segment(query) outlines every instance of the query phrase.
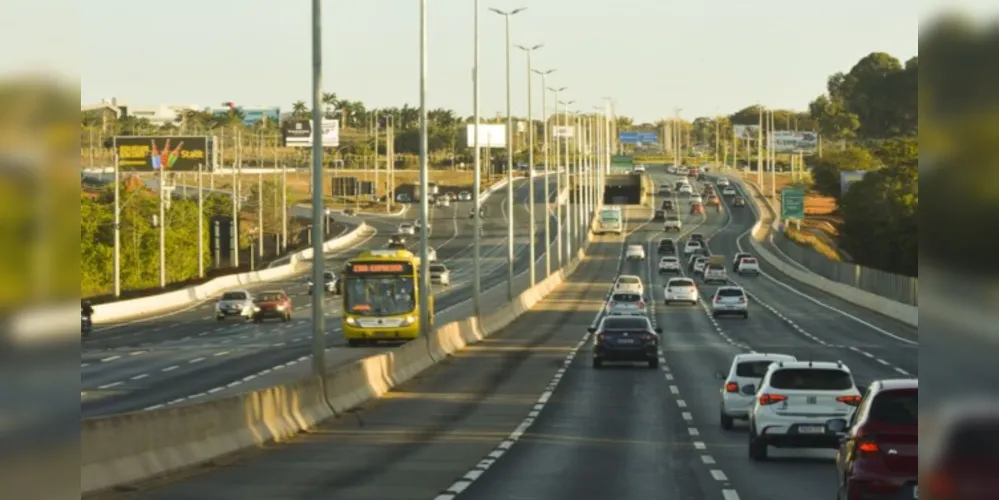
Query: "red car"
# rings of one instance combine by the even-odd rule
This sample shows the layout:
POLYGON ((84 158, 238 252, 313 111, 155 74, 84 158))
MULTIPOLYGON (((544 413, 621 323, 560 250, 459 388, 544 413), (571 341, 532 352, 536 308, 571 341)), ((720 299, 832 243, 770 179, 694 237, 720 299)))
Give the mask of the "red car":
POLYGON ((925 498, 932 500, 994 500, 999 489, 999 439, 999 399, 972 394, 944 401, 944 406, 925 420, 921 440, 924 444, 924 452, 920 462, 920 479, 925 498))
POLYGON ((277 291, 267 291, 259 293, 254 299, 254 303, 255 309, 253 315, 253 321, 256 323, 262 323, 264 319, 271 318, 278 318, 285 322, 290 321, 292 314, 292 304, 288 296, 284 291, 279 290, 277 291))
POLYGON ((701 215, 705 213, 705 210, 703 204, 697 203, 691 205, 690 214, 701 215))
POLYGON ((858 500, 876 498, 918 499, 918 445, 919 441, 918 422, 918 379, 894 379, 877 381, 871 384, 850 424, 843 424, 843 419, 829 423, 835 432, 843 428, 836 459, 838 484, 837 499, 842 500, 858 500))

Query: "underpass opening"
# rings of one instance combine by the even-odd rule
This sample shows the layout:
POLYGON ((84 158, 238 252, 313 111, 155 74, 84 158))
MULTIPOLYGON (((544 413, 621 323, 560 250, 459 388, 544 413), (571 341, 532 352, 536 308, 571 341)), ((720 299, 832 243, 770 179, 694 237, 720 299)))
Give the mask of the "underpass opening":
POLYGON ((643 185, 643 175, 629 174, 631 175, 610 175, 605 178, 604 195, 603 203, 606 205, 638 205, 642 204, 644 194, 643 185))

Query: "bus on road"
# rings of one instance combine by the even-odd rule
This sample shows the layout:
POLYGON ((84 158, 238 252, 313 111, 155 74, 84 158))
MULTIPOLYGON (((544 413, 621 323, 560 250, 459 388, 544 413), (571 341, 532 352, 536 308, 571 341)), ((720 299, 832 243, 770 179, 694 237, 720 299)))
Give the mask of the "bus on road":
POLYGON ((619 234, 623 234, 624 225, 622 208, 618 206, 608 206, 601 209, 595 232, 595 234, 614 233, 619 234))
MULTIPOLYGON (((411 340, 420 336, 420 293, 424 293, 419 286, 419 269, 420 259, 406 249, 368 250, 346 263, 342 277, 343 310, 342 319, 343 335, 351 347, 385 341, 411 340)), ((430 325, 433 325, 433 294, 428 292, 430 311, 430 325)))

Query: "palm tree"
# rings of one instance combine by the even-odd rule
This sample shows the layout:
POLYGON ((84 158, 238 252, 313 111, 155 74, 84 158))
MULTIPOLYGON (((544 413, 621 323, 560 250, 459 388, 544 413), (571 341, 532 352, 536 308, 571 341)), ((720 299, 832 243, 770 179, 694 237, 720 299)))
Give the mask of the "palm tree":
POLYGON ((299 118, 304 118, 309 114, 309 110, 304 101, 299 100, 294 102, 292 106, 292 113, 294 117, 299 118))
POLYGON ((322 93, 321 99, 324 107, 325 119, 333 119, 335 116, 335 112, 340 105, 340 102, 337 97, 337 93, 322 93))

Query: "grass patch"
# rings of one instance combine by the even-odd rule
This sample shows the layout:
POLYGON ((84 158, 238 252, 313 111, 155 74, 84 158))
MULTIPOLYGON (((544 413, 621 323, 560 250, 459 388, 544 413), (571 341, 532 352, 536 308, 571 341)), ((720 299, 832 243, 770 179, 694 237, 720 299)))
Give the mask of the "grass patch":
POLYGON ((834 261, 840 261, 842 260, 837 249, 828 243, 822 238, 805 230, 798 231, 793 225, 788 225, 785 229, 784 233, 788 239, 802 246, 808 246, 827 258, 834 261))

